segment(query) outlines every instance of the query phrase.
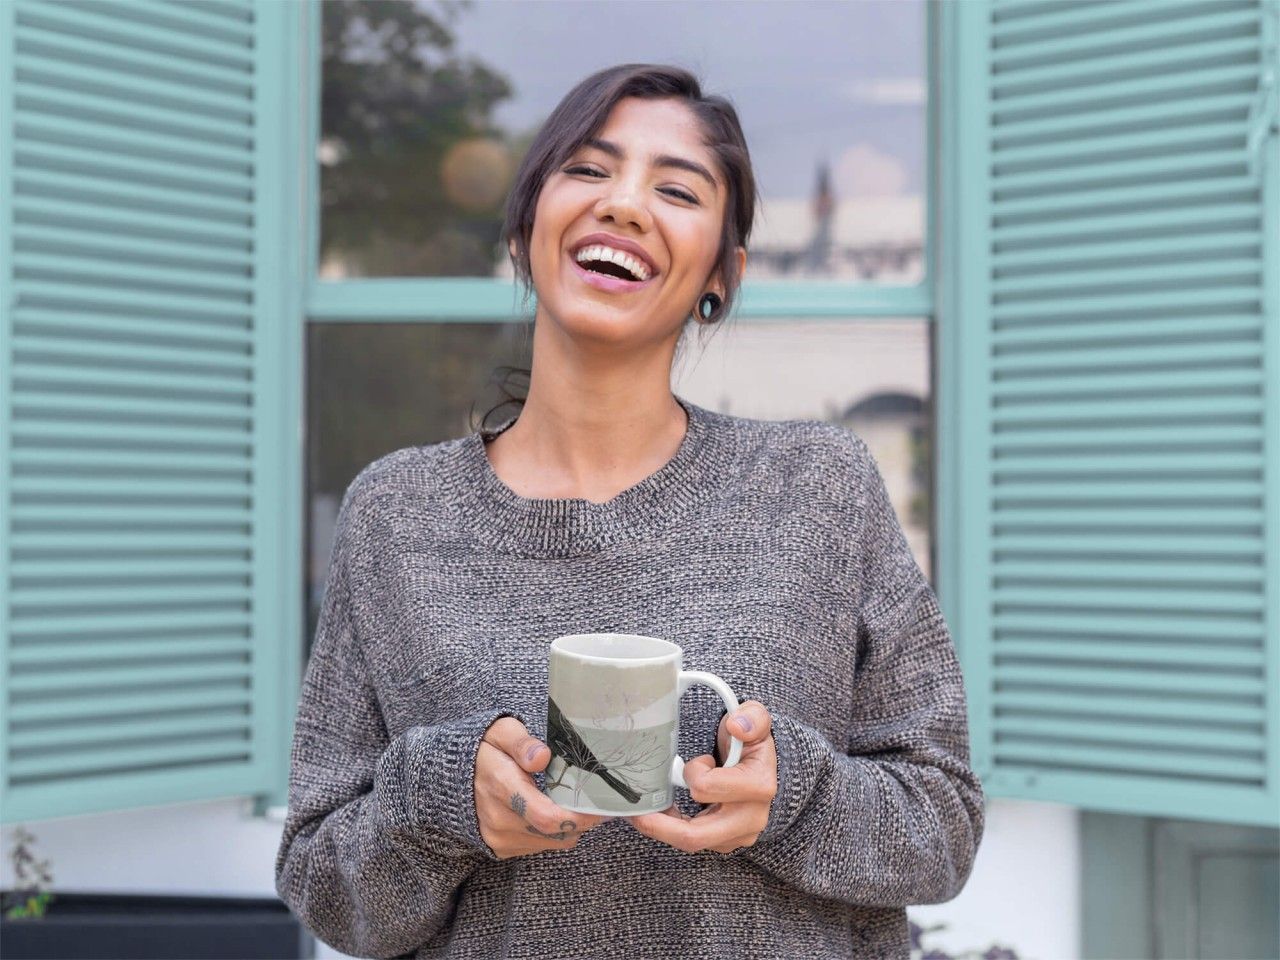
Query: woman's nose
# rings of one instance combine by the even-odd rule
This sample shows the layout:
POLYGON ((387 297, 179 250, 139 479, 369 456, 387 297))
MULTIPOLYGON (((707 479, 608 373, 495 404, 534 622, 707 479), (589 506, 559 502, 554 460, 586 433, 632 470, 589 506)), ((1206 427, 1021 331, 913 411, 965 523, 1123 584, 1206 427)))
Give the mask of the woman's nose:
POLYGON ((616 222, 625 222, 633 224, 641 230, 647 230, 650 224, 651 215, 634 186, 620 184, 614 189, 610 189, 597 205, 596 212, 601 219, 612 219, 616 222))

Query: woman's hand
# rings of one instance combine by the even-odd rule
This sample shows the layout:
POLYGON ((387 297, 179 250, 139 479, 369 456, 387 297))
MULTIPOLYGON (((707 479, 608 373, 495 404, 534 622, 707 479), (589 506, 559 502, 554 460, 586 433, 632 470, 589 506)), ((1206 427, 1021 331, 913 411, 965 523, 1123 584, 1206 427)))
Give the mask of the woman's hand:
POLYGON ((712 755, 702 755, 691 759, 684 766, 683 773, 693 799, 709 806, 694 817, 683 815, 675 804, 660 812, 625 818, 641 833, 689 853, 708 850, 729 854, 740 848, 753 845, 767 824, 771 803, 778 789, 776 745, 771 732, 771 717, 764 705, 755 700, 747 700, 735 711, 722 718, 717 735, 719 754, 727 757, 731 735, 745 741, 739 762, 731 768, 718 767, 712 755), (738 717, 746 717, 752 726, 749 732, 738 725, 738 717))
POLYGON ((505 715, 494 721, 484 733, 476 758, 476 770, 473 792, 481 836, 500 859, 548 850, 573 848, 582 835, 597 824, 614 818, 566 810, 542 793, 530 774, 544 769, 551 759, 550 747, 530 734, 520 719, 505 715))

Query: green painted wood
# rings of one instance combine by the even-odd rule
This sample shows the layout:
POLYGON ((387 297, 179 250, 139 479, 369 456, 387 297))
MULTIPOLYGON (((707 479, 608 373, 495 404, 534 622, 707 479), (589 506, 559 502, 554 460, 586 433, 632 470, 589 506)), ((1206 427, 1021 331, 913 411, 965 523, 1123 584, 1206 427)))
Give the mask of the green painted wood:
MULTIPOLYGON (((514 280, 460 277, 456 278, 377 278, 315 281, 308 300, 307 315, 310 322, 366 322, 417 321, 434 323, 490 321, 522 322, 536 311, 536 296, 531 294, 526 305, 514 280)), ((923 318, 932 314, 931 298, 926 287, 813 281, 804 283, 745 280, 734 313, 734 322, 786 318, 845 320, 851 318, 923 318)))
POLYGON ((942 598, 957 636, 969 688, 974 763, 991 795, 1070 803, 1092 811, 1183 817, 1253 825, 1280 823, 1280 168, 1276 84, 1279 4, 1272 0, 1096 4, 985 1, 943 5, 943 59, 950 92, 942 103, 942 264, 939 304, 940 477, 951 489, 939 500, 950 545, 941 559, 943 577, 956 591, 942 598))
POLYGON ((1153 829, 1152 867, 1154 900, 1155 955, 1162 958, 1203 957, 1228 957, 1234 960, 1269 960, 1280 954, 1280 842, 1280 830, 1224 824, 1160 822, 1153 829))
POLYGON ((281 799, 287 786, 290 699, 298 678, 297 649, 285 639, 301 632, 301 261, 295 181, 298 137, 288 120, 295 115, 299 20, 296 5, 265 2, 165 6, 128 0, 74 6, 41 0, 0 3, 0 276, 4 346, 0 353, 0 498, 6 531, 0 557, 0 757, 0 804, 5 823, 239 795, 281 799))
POLYGON ((1154 879, 1152 875, 1152 822, 1149 818, 1083 811, 1080 818, 1080 849, 1079 892, 1081 908, 1081 960, 1136 960, 1155 957, 1155 931, 1152 907, 1154 879))

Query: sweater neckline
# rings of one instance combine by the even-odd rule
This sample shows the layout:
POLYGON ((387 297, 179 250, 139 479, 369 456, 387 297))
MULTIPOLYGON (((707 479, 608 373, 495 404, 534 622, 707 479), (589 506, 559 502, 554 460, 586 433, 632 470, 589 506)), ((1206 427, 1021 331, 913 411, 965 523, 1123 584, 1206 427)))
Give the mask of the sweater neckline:
POLYGON ((518 413, 496 428, 476 430, 462 439, 458 449, 463 482, 458 504, 465 523, 476 537, 498 549, 527 556, 560 557, 594 553, 612 544, 638 541, 689 511, 723 480, 727 449, 720 431, 713 429, 715 413, 676 395, 675 399, 687 413, 688 424, 685 435, 673 456, 653 473, 600 504, 584 498, 527 498, 517 493, 496 475, 484 445, 514 424, 518 413))

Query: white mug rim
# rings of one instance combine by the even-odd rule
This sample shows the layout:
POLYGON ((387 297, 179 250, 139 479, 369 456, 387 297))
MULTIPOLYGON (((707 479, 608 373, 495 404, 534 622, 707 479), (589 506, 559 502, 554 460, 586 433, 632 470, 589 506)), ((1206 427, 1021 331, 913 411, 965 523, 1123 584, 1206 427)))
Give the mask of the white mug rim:
POLYGON ((645 635, 610 631, 582 632, 564 635, 554 639, 550 646, 552 652, 559 655, 583 662, 614 665, 643 666, 657 665, 680 660, 683 652, 680 646, 664 639, 645 635), (652 642, 669 648, 669 652, 651 657, 611 657, 582 653, 567 649, 560 645, 560 641, 577 639, 591 637, 607 637, 630 638, 652 642))

